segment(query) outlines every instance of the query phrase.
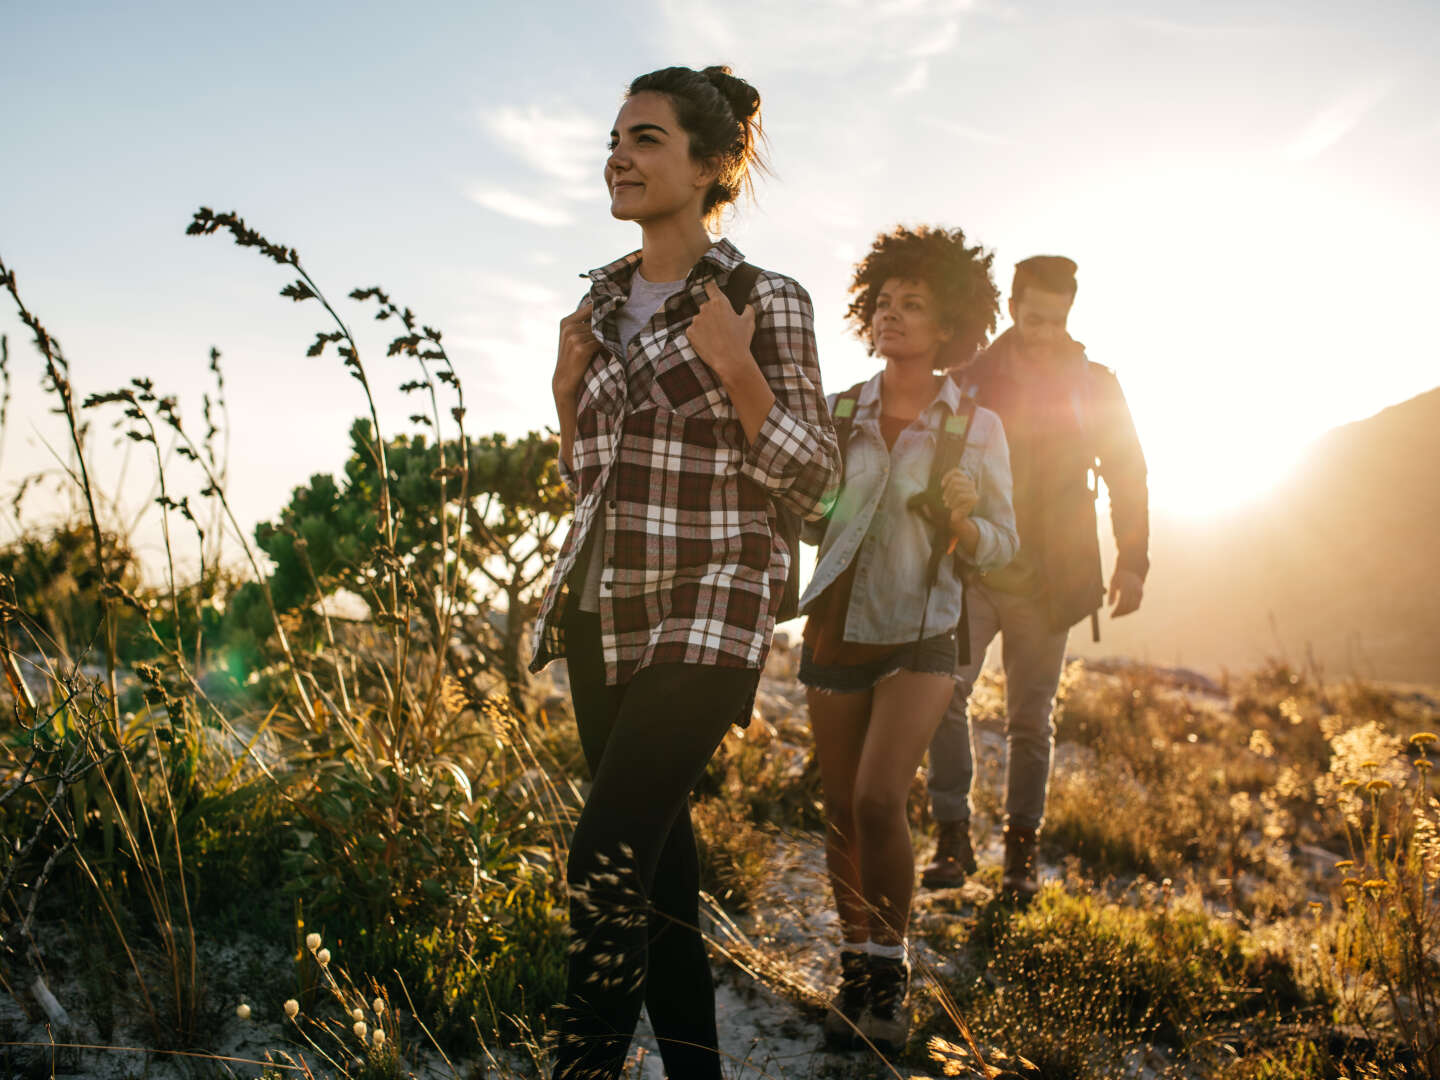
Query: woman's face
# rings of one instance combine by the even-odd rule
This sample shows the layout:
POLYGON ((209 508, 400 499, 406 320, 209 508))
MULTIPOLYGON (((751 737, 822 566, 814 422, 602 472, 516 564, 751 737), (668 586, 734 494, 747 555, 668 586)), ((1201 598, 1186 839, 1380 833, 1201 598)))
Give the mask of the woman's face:
POLYGON ((887 359, 905 360, 936 359, 943 345, 952 337, 952 331, 942 325, 938 317, 938 306, 931 286, 926 282, 914 279, 890 278, 880 288, 871 325, 871 340, 877 354, 887 359))
POLYGON ((680 214, 700 218, 704 194, 717 173, 714 167, 691 158, 689 134, 681 128, 668 95, 647 91, 630 96, 620 110, 610 137, 610 153, 603 172, 611 198, 611 212, 615 218, 643 223, 680 214))

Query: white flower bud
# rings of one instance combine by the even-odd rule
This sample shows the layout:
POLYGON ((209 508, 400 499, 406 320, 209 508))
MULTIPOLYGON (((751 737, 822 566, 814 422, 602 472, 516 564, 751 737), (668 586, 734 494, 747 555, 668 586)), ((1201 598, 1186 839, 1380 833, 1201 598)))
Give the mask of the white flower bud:
POLYGON ((316 958, 321 965, 328 965, 331 959, 331 954, 329 948, 321 948, 316 954, 316 958))
POLYGON ((355 1022, 352 1029, 355 1035, 362 1040, 366 1037, 368 1030, 367 1024, 362 1020, 355 1022))
POLYGON ((383 1030, 377 1029, 372 1033, 372 1041, 373 1045, 376 1049, 380 1049, 384 1045, 386 1038, 383 1030))
POLYGON ((359 1021, 363 1020, 364 1016, 363 1008, 357 1006, 352 1010, 350 1014, 353 1021, 359 1021))
POLYGON ((251 1015, 251 1007, 245 1003, 240 1003, 236 1009, 236 1015, 242 1020, 248 1020, 251 1015))
POLYGON ((383 998, 377 996, 372 1003, 372 1009, 377 1016, 383 1015, 386 1008, 386 1004, 383 998))
POLYGON ((313 952, 319 948, 322 940, 321 935, 315 932, 310 932, 306 938, 306 947, 313 952))
POLYGON ((289 1018, 294 1019, 299 1011, 299 1003, 294 999, 288 999, 283 1006, 284 1013, 289 1018))

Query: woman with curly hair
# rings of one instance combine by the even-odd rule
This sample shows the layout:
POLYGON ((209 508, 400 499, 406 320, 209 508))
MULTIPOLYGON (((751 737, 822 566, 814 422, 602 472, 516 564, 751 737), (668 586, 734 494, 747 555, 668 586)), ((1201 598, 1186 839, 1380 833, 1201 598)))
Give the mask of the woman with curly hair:
POLYGON ((634 79, 615 122, 604 172, 613 217, 640 225, 642 248, 588 274, 590 289, 575 312, 562 320, 553 387, 559 424, 561 473, 576 498, 574 518, 537 616, 533 671, 564 655, 582 749, 593 779, 572 838, 568 866, 571 932, 566 1002, 559 1015, 553 1077, 592 1080, 619 1077, 643 1002, 671 1078, 721 1078, 713 987, 699 924, 699 867, 687 798, 731 723, 746 723, 794 559, 782 520, 819 517, 840 463, 820 384, 810 297, 794 279, 747 265, 737 248, 709 232, 758 166, 759 94, 727 69, 673 67, 634 79))
POLYGON ((852 1046, 857 1033, 881 1047, 903 1047, 910 1021, 905 940, 916 871, 905 806, 916 771, 952 696, 963 602, 962 565, 988 570, 1008 563, 1017 549, 1007 446, 998 416, 963 399, 946 369, 967 362, 994 328, 999 296, 990 274, 993 255, 966 243, 961 229, 901 227, 878 238, 853 275, 848 321, 885 366, 868 381, 828 400, 841 438, 844 480, 824 523, 807 530, 807 539, 819 539, 818 565, 800 604, 806 615, 799 679, 805 684, 827 814, 827 863, 843 931, 841 987, 824 1023, 830 1042, 852 1046))

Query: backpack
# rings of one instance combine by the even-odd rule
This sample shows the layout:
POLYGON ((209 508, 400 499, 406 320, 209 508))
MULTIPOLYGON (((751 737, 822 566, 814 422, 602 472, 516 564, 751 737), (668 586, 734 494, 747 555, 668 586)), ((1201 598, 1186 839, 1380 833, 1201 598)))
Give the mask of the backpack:
MULTIPOLYGON (((1087 462, 1084 493, 1070 488, 1061 489, 1078 500, 1088 496, 1092 506, 1098 498, 1098 483, 1101 473, 1099 456, 1100 432, 1097 420, 1097 373, 1107 369, 1085 358, 1084 373, 1070 390, 1069 403, 1084 445, 1087 462)), ((977 379, 971 367, 953 376, 966 396, 976 398, 980 391, 980 381, 990 376, 987 370, 977 379)), ((1088 610, 1092 641, 1098 643, 1101 639, 1099 611, 1104 602, 1104 584, 1101 576, 1099 603, 1088 610)), ((1058 617, 1066 630, 1075 620, 1085 618, 1067 605, 1063 610, 1068 613, 1058 617)), ((1052 601, 1050 615, 1053 623, 1057 615, 1052 601)), ((1086 534, 1092 533, 1097 523, 1092 522, 1086 534)), ((1099 557, 1097 548, 1095 558, 1099 557)))
MULTIPOLYGON (((799 551, 802 520, 800 515, 772 499, 775 518, 775 532, 789 553, 790 563, 776 618, 777 623, 795 618, 799 613, 799 551)), ((723 292, 737 314, 743 313, 759 275, 759 268, 744 261, 732 270, 723 292)))

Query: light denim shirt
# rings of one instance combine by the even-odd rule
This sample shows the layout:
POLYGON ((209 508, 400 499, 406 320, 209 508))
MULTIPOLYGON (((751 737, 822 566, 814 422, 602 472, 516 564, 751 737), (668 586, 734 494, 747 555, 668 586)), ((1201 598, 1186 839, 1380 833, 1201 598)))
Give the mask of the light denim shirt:
MULTIPOLYGON (((807 526, 805 540, 820 543, 816 569, 800 601, 802 614, 853 560, 858 560, 843 638, 854 643, 885 644, 913 642, 922 634, 932 636, 954 629, 962 612, 963 586, 952 558, 945 557, 927 603, 926 578, 935 530, 919 513, 908 508, 910 498, 926 490, 943 420, 959 408, 962 393, 953 379, 945 379, 933 402, 898 437, 892 450, 888 450, 880 428, 881 374, 877 373, 860 392, 845 458, 844 483, 826 520, 807 526)), ((1019 545, 1014 516, 1008 446, 999 416, 986 408, 976 408, 959 466, 975 484, 979 500, 971 515, 980 535, 974 556, 967 559, 957 545, 956 554, 981 573, 998 569, 1012 561, 1019 545)), ((832 415, 839 394, 827 396, 832 415)))

